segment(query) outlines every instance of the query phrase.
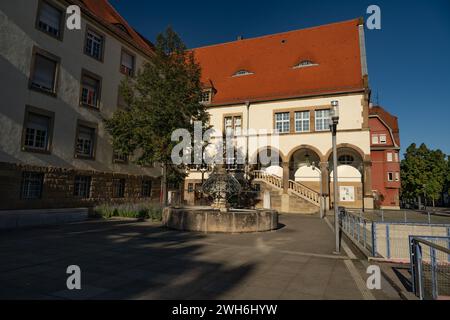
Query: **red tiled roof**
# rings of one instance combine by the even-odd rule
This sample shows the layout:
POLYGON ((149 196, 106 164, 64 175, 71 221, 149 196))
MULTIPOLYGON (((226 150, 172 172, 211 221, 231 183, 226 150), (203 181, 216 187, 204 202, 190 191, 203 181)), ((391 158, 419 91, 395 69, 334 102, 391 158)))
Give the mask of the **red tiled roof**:
POLYGON ((123 36, 128 37, 136 45, 145 51, 153 51, 152 45, 149 41, 145 39, 132 28, 127 22, 114 8, 107 0, 79 0, 84 4, 86 9, 90 11, 97 19, 113 28, 113 30, 123 36), (124 32, 117 27, 117 25, 122 25, 128 32, 124 32))
POLYGON ((288 32, 193 49, 196 58, 202 68, 202 82, 206 85, 211 82, 217 91, 213 99, 213 105, 228 104, 249 101, 273 100, 286 98, 328 93, 360 91, 364 89, 360 55, 359 33, 358 28, 359 18, 348 21, 288 32), (319 65, 294 69, 293 66, 304 60, 310 60, 319 65), (254 74, 237 77, 232 77, 238 70, 248 70, 254 74))
POLYGON ((399 147, 400 145, 400 138, 399 131, 398 118, 385 110, 383 107, 379 106, 373 106, 369 108, 369 116, 379 116, 382 121, 387 125, 392 132, 396 143, 399 147))

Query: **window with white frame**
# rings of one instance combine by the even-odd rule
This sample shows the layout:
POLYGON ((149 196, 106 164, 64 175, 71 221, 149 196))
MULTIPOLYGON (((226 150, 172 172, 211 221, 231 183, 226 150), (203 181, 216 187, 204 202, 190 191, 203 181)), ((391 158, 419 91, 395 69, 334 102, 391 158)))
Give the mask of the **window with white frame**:
POLYGON ((379 144, 379 138, 377 134, 373 134, 372 137, 372 144, 379 144))
POLYGON ((37 26, 40 30, 57 38, 61 38, 62 30, 63 12, 59 9, 49 3, 45 1, 42 1, 39 10, 37 22, 37 26))
POLYGON ((388 181, 390 182, 394 181, 394 173, 392 172, 388 172, 388 181))
POLYGON ((290 131, 290 113, 288 112, 284 112, 282 113, 276 113, 275 116, 275 129, 277 133, 289 133, 290 131))
POLYGON ((226 135, 241 135, 242 131, 242 117, 240 116, 228 116, 224 118, 224 130, 226 135))
POLYGON ((207 89, 202 92, 200 100, 200 103, 207 104, 211 103, 212 94, 212 90, 208 89, 207 89))
POLYGON ((57 71, 58 61, 54 60, 47 56, 40 53, 36 53, 34 57, 34 62, 31 79, 31 87, 37 89, 50 93, 54 93, 56 89, 56 75, 57 71))
POLYGON ((387 162, 393 162, 393 154, 390 152, 388 152, 387 155, 387 162))
POLYGON ((87 127, 88 126, 79 125, 78 128, 76 148, 76 155, 89 158, 93 158, 94 154, 95 136, 95 131, 97 131, 93 128, 87 127))
POLYGON ((330 118, 330 111, 329 109, 326 109, 322 110, 316 110, 315 113, 315 130, 318 131, 324 131, 329 130, 330 118))
POLYGON ((121 60, 121 67, 120 69, 122 73, 128 76, 132 76, 134 75, 135 65, 135 56, 131 54, 124 50, 122 51, 121 60))
POLYGON ((42 196, 43 185, 44 177, 44 173, 28 172, 23 172, 22 176, 21 189, 21 199, 28 200, 40 199, 42 196))
POLYGON ((91 177, 89 176, 77 176, 75 177, 74 186, 74 196, 86 199, 91 197, 90 196, 91 182, 91 177))
POLYGON ((103 53, 104 37, 102 36, 90 29, 87 29, 86 34, 85 53, 88 55, 98 60, 102 60, 103 53))
POLYGON ((100 94, 100 81, 99 79, 85 73, 82 75, 81 86, 81 104, 91 107, 95 108, 99 108, 100 94))
POLYGON ((394 154, 394 158, 395 162, 399 162, 399 155, 396 151, 394 154))
POLYGON ((49 142, 50 128, 51 118, 46 116, 30 112, 29 112, 26 117, 24 147, 30 149, 46 151, 49 149, 49 142))
POLYGON ((379 143, 382 144, 386 144, 387 142, 387 136, 384 134, 380 134, 379 137, 379 143))
POLYGON ((308 111, 303 111, 299 112, 295 112, 295 131, 298 132, 309 132, 310 130, 310 112, 308 111))
POLYGON ((395 172, 395 180, 396 182, 400 181, 400 176, 399 172, 395 172))

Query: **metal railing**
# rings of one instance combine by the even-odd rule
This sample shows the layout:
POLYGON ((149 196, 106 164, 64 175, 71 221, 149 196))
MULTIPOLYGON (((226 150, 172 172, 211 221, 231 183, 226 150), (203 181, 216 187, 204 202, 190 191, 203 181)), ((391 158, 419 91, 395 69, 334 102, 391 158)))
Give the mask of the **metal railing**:
POLYGON ((271 174, 269 174, 263 171, 253 171, 253 176, 255 180, 262 180, 268 183, 273 186, 278 187, 276 188, 282 189, 283 187, 283 183, 282 178, 279 177, 271 174))
POLYGON ((409 236, 410 249, 410 253, 412 284, 414 293, 422 300, 450 300, 450 237, 413 236, 409 236))
POLYGON ((369 256, 375 257, 377 254, 375 225, 374 221, 369 220, 362 217, 362 214, 358 215, 353 214, 349 212, 344 209, 340 209, 340 222, 341 230, 354 242, 369 256))
POLYGON ((289 185, 288 189, 291 191, 295 194, 308 201, 318 206, 320 205, 320 194, 316 191, 312 189, 307 187, 300 183, 292 180, 289 180, 289 185))
POLYGON ((340 223, 342 232, 348 236, 367 256, 381 258, 392 261, 409 263, 410 259, 410 249, 409 236, 413 235, 418 236, 450 237, 450 224, 433 224, 409 222, 375 221, 372 219, 366 218, 362 212, 354 212, 344 209, 340 210, 340 223))
MULTIPOLYGON (((302 198, 315 205, 320 206, 320 194, 314 190, 298 182, 291 180, 289 180, 288 186, 288 190, 297 196, 302 198)), ((253 171, 253 176, 255 180, 262 180, 275 187, 281 189, 283 188, 283 178, 267 173, 263 171, 253 171)))

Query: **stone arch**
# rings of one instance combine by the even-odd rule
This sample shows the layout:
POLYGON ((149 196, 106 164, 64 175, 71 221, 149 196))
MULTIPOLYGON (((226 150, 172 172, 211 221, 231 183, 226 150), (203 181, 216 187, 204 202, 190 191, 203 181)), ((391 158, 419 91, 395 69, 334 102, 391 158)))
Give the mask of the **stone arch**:
POLYGON ((291 158, 295 153, 296 152, 302 149, 308 149, 313 151, 317 154, 320 159, 321 162, 326 161, 323 155, 320 150, 313 146, 304 144, 302 145, 300 145, 292 149, 287 156, 287 160, 290 160, 291 158))
POLYGON ((288 156, 289 164, 289 179, 301 183, 306 186, 319 192, 321 190, 322 174, 321 167, 323 155, 317 148, 309 145, 299 145, 291 150, 288 156))
MULTIPOLYGON (((370 156, 368 156, 364 153, 362 149, 352 144, 344 143, 337 145, 338 153, 339 156, 339 149, 353 149, 360 157, 362 161, 366 161, 369 157, 370 160, 370 156)), ((326 154, 323 159, 324 163, 325 162, 329 161, 333 151, 331 148, 326 154)))
MULTIPOLYGON (((286 156, 277 148, 270 146, 263 146, 265 147, 261 147, 251 155, 249 161, 251 165, 257 164, 258 157, 261 152, 268 149, 275 150, 278 154, 280 158, 281 162, 286 162, 286 156)), ((280 164, 281 166, 281 163, 280 164)))

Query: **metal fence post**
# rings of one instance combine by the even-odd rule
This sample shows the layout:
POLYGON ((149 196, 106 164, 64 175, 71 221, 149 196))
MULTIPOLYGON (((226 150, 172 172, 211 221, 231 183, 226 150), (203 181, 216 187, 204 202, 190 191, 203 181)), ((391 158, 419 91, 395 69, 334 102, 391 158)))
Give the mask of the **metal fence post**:
POLYGON ((416 275, 416 271, 417 265, 416 260, 416 256, 414 244, 414 240, 412 236, 409 236, 409 240, 410 260, 410 266, 411 278, 412 292, 414 292, 417 296, 416 287, 416 279, 417 281, 416 275))
MULTIPOLYGON (((448 244, 448 249, 450 249, 450 227, 448 228, 447 229, 447 236, 449 237, 448 244)), ((448 256, 448 262, 450 262, 450 254, 446 255, 448 256)))
POLYGON ((431 247, 430 248, 431 268, 431 272, 432 292, 432 296, 434 300, 436 300, 438 296, 438 289, 437 276, 436 271, 437 273, 436 256, 436 252, 435 248, 431 247))
POLYGON ((372 233, 372 253, 373 257, 376 257, 377 249, 376 231, 376 226, 375 222, 372 221, 371 231, 372 233))
POLYGON ((389 260, 391 256, 390 239, 390 235, 389 224, 386 224, 386 251, 387 257, 389 260))
POLYGON ((358 243, 360 243, 361 233, 361 220, 360 218, 356 219, 358 220, 357 229, 357 235, 358 243))
MULTIPOLYGON (((366 224, 366 220, 363 220, 363 234, 364 248, 368 247, 367 246, 367 235, 366 224)), ((450 245, 450 242, 449 243, 450 245)))
POLYGON ((419 299, 422 300, 423 300, 424 296, 424 292, 422 274, 422 258, 421 247, 419 243, 415 243, 416 260, 417 264, 417 273, 418 285, 418 289, 419 299))

